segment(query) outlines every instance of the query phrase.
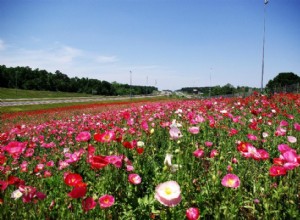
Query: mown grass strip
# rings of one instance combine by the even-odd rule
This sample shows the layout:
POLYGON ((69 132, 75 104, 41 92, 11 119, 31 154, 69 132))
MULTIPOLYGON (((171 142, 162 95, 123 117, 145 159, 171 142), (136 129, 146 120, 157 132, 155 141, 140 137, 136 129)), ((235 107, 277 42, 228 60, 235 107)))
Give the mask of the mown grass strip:
POLYGON ((90 94, 78 93, 57 92, 45 91, 25 90, 18 89, 2 88, 1 88, 0 86, 0 99, 20 99, 43 98, 53 98, 72 97, 94 97, 94 96, 90 94))
POLYGON ((0 114, 3 113, 8 113, 23 112, 27 111, 44 110, 55 108, 60 108, 72 106, 81 106, 93 104, 110 103, 124 102, 133 103, 143 101, 156 101, 170 99, 167 97, 146 97, 148 98, 142 97, 144 98, 129 99, 131 98, 120 100, 106 100, 102 101, 82 102, 60 103, 46 104, 31 105, 15 106, 10 106, 0 107, 0 114))

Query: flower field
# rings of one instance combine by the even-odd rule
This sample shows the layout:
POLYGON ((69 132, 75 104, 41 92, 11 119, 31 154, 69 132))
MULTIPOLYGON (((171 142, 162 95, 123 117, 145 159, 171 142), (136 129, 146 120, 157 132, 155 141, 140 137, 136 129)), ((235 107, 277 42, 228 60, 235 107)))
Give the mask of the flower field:
POLYGON ((111 106, 105 110, 96 108, 84 110, 55 111, 55 114, 45 114, 17 124, 8 124, 0 133, 0 219, 7 219, 190 219, 300 219, 300 144, 300 94, 278 94, 271 97, 255 94, 247 98, 224 98, 201 100, 176 100, 111 106))

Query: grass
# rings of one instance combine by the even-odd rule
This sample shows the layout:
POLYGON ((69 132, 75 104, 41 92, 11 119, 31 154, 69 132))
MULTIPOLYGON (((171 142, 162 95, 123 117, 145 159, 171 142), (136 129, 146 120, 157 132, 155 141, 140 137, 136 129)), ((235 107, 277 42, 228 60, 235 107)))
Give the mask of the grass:
POLYGON ((41 98, 54 98, 73 97, 91 97, 94 96, 90 94, 78 93, 56 92, 46 91, 44 91, 26 90, 16 89, 4 88, 0 87, 0 99, 22 99, 41 98))
POLYGON ((129 99, 116 100, 118 99, 112 100, 97 101, 89 102, 80 102, 62 103, 46 104, 30 105, 10 106, 0 107, 0 116, 2 112, 3 113, 7 113, 24 112, 28 111, 45 110, 49 109, 66 107, 71 106, 81 106, 93 104, 97 104, 104 103, 102 104, 109 103, 126 102, 131 103, 140 102, 141 100, 146 101, 156 101, 169 99, 171 98, 161 97, 146 97, 141 98, 129 99))

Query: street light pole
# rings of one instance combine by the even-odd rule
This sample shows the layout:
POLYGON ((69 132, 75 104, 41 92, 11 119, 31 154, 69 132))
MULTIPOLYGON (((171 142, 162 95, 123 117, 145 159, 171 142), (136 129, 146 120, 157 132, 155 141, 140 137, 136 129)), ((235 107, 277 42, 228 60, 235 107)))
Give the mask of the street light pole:
POLYGON ((268 2, 268 0, 264 0, 264 24, 263 39, 263 45, 262 60, 262 67, 261 82, 261 92, 263 92, 263 86, 264 70, 264 56, 265 40, 265 28, 266 30, 265 26, 266 10, 266 6, 268 2))

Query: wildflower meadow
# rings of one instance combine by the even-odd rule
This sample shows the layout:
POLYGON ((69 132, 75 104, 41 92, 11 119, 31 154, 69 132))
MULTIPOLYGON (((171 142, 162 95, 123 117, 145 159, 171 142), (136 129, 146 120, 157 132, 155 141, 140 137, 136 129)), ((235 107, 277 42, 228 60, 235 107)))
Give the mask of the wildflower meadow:
POLYGON ((170 219, 300 219, 300 145, 300 94, 278 94, 271 96, 265 96, 256 93, 249 97, 224 98, 193 100, 174 100, 122 105, 106 110, 81 111, 72 115, 72 109, 62 112, 57 111, 54 118, 51 114, 42 114, 40 118, 15 123, 0 132, 0 219, 170 219))

